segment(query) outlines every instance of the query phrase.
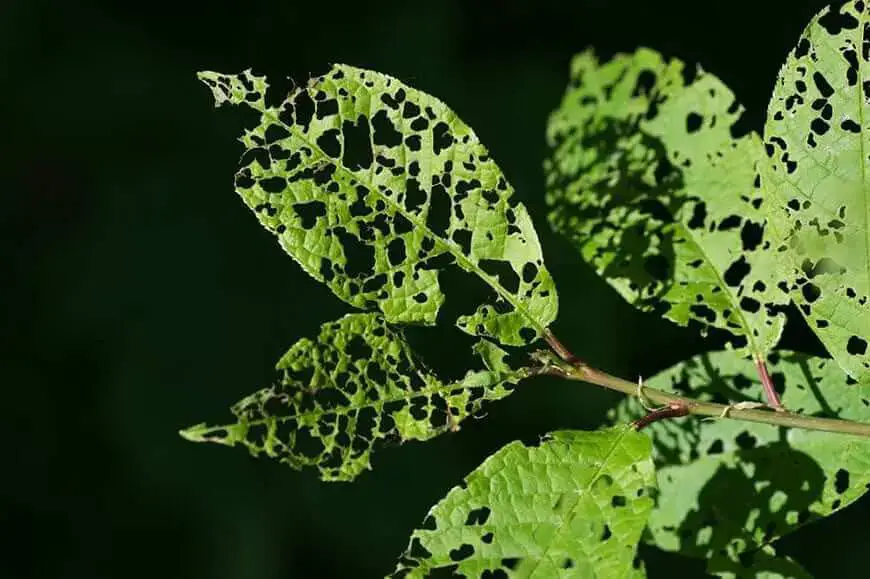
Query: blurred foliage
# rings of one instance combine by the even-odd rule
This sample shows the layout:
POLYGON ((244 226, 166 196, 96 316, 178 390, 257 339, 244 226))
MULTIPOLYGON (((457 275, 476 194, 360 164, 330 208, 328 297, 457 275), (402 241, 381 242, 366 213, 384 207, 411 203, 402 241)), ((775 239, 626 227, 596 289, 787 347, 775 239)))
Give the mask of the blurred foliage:
MULTIPOLYGON (((225 407, 271 376, 273 361, 294 341, 350 310, 297 267, 255 223, 232 189, 232 173, 243 148, 234 140, 242 121, 228 110, 217 118, 194 71, 253 68, 264 74, 305 79, 335 61, 385 71, 447 101, 488 146, 531 213, 562 300, 556 331, 580 356, 618 376, 650 375, 690 355, 721 345, 632 309, 546 228, 544 197, 545 120, 564 92, 570 56, 591 45, 603 59, 645 45, 690 62, 698 61, 732 88, 749 110, 747 124, 760 130, 775 74, 797 35, 822 2, 791 0, 717 2, 699 9, 692 2, 508 1, 341 4, 290 2, 214 2, 197 7, 173 3, 47 2, 16 0, 0 5, 0 81, 5 90, 3 174, 9 176, 0 219, 4 276, 1 382, 4 386, 5 452, 2 519, 12 535, 0 560, 1 577, 252 578, 382 576, 391 566, 429 506, 496 449, 513 440, 535 440, 546 431, 597 426, 620 397, 591 387, 540 378, 491 408, 487 420, 466 422, 461 431, 422 445, 384 451, 377 468, 351 485, 323 485, 315 475, 184 441, 176 432, 192 420, 221 418, 225 407)), ((779 554, 795 554, 815 577, 849 576, 868 540, 868 499, 777 544, 779 554)), ((409 333, 409 339, 444 380, 456 377, 467 364, 470 342, 449 327, 409 333)), ((697 563, 644 549, 649 576, 702 576, 697 563)), ((792 315, 781 347, 814 353, 820 350, 798 316, 792 315)))

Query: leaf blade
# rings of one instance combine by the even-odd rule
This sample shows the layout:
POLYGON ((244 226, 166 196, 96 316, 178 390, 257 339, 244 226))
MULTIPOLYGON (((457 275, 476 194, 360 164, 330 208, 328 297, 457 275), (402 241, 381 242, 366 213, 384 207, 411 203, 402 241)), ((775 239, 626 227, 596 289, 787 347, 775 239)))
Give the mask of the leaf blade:
POLYGON ((601 65, 590 51, 577 56, 572 64, 572 84, 548 124, 548 142, 554 151, 546 165, 551 226, 574 242, 581 254, 628 302, 645 311, 656 311, 680 325, 698 324, 731 332, 737 346, 744 345, 752 353, 763 355, 778 342, 785 320, 780 311, 787 301, 776 288, 775 264, 764 248, 764 218, 753 195, 756 161, 762 157, 760 139, 754 134, 733 138, 732 129, 742 112, 729 89, 715 77, 700 70, 691 72, 679 60, 666 61, 653 50, 641 49, 631 55, 620 55, 601 65))
POLYGON ((502 361, 506 353, 492 343, 478 344, 474 350, 484 358, 487 370, 470 371, 459 381, 445 384, 421 364, 400 333, 390 327, 379 314, 350 314, 336 321, 323 324, 317 340, 299 339, 276 364, 279 375, 276 383, 245 398, 231 408, 237 422, 218 426, 196 425, 182 431, 182 437, 194 442, 212 442, 228 446, 243 445, 254 456, 264 454, 296 469, 316 468, 324 481, 349 481, 371 467, 371 456, 376 448, 388 443, 430 439, 447 431, 456 430, 463 420, 479 412, 484 404, 508 396, 517 382, 525 376, 524 370, 512 370, 502 361))
MULTIPOLYGON (((793 429, 783 430, 775 426, 728 420, 659 421, 650 426, 661 494, 649 525, 652 539, 660 548, 695 557, 708 558, 724 552, 734 561, 742 553, 752 552, 809 523, 838 511, 864 495, 870 482, 870 440, 840 434, 793 429)), ((845 378, 836 362, 790 352, 778 352, 769 359, 774 382, 784 388, 783 403, 795 412, 870 422, 870 384, 856 384, 845 378)), ((653 387, 704 400, 753 400, 762 393, 751 361, 738 359, 731 352, 716 352, 698 356, 665 370, 646 383, 653 387)), ((644 411, 634 400, 622 402, 613 415, 620 421, 643 415, 644 411)))
POLYGON ((409 547, 400 561, 395 575, 418 577, 436 569, 450 569, 466 576, 478 576, 487 571, 527 577, 576 576, 616 577, 643 576, 643 572, 633 566, 636 545, 653 504, 649 495, 654 481, 648 438, 627 428, 621 427, 594 432, 557 431, 535 448, 514 441, 491 456, 466 478, 466 484, 451 490, 444 499, 432 508, 427 519, 435 524, 435 530, 421 529, 414 532, 409 547), (511 499, 519 493, 523 500, 511 499))
POLYGON ((870 94, 866 80, 870 77, 870 61, 867 53, 869 10, 864 2, 849 1, 838 7, 835 13, 828 7, 813 18, 781 70, 768 109, 764 135, 769 161, 763 165, 763 190, 770 200, 765 205, 775 237, 774 246, 779 253, 784 287, 835 360, 856 380, 870 375, 870 207, 870 94))
POLYGON ((526 207, 512 199, 513 190, 472 130, 441 102, 386 75, 345 65, 335 65, 330 72, 292 93, 280 107, 268 107, 263 96, 268 85, 263 77, 202 72, 199 77, 211 86, 217 103, 247 104, 261 113, 261 123, 241 139, 248 149, 235 179, 238 192, 265 227, 277 235, 282 246, 311 276, 327 284, 338 297, 359 308, 379 308, 390 322, 433 324, 444 300, 437 272, 451 264, 482 279, 496 295, 494 303, 481 304, 474 313, 457 318, 457 325, 472 335, 492 337, 507 345, 524 345, 535 340, 557 316, 557 295, 526 207))

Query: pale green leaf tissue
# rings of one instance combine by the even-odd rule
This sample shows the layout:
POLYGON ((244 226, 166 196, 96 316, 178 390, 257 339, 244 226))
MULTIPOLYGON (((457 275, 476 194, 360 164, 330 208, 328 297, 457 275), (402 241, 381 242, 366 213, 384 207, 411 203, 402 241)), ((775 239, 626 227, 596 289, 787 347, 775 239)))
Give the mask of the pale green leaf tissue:
POLYGON ((526 208, 514 198, 512 187, 474 132, 440 101, 385 74, 337 64, 326 75, 315 77, 272 107, 266 101, 267 81, 246 71, 235 76, 203 71, 198 77, 212 88, 216 103, 246 104, 260 114, 259 125, 245 132, 241 140, 246 148, 235 180, 237 192, 286 251, 313 277, 325 283, 338 297, 359 308, 382 311, 388 322, 434 324, 445 298, 438 280, 440 270, 455 266, 483 280, 492 291, 491 299, 455 322, 471 335, 490 337, 510 346, 533 343, 556 317, 558 304, 555 286, 543 262, 540 244, 526 208))
POLYGON ((781 286, 797 304, 813 331, 817 334, 835 360, 856 380, 870 379, 870 59, 867 36, 870 19, 868 3, 851 1, 835 9, 840 15, 834 18, 828 7, 812 20, 781 70, 769 105, 764 142, 769 159, 763 165, 763 188, 774 241, 771 251, 780 267, 781 286))

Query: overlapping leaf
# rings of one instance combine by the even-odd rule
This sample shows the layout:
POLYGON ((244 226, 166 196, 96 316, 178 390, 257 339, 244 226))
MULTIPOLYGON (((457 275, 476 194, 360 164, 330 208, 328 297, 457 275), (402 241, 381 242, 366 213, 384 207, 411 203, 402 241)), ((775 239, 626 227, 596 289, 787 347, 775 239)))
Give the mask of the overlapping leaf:
POLYGON ((389 76, 344 65, 335 65, 330 72, 297 89, 280 106, 269 106, 265 99, 267 81, 246 71, 234 76, 205 71, 198 76, 211 87, 217 103, 246 104, 260 113, 260 124, 241 138, 247 149, 236 177, 236 189, 266 228, 278 236, 281 246, 313 277, 326 283, 335 294, 352 305, 367 309, 379 308, 390 322, 433 324, 445 298, 439 284, 439 270, 454 265, 483 279, 492 289, 496 297, 456 323, 470 334, 493 337, 505 344, 522 345, 532 342, 557 316, 557 298, 554 284, 544 265, 539 242, 526 208, 512 197, 513 190, 474 132, 440 101, 389 76))
POLYGON ((279 378, 273 386, 261 390, 237 403, 232 409, 236 423, 219 426, 198 425, 181 432, 189 440, 214 442, 230 446, 243 445, 254 455, 264 454, 296 468, 317 467, 323 480, 350 480, 369 467, 373 448, 385 443, 427 439, 457 427, 462 420, 478 412, 485 402, 500 399, 511 393, 513 385, 524 376, 523 371, 512 371, 504 362, 504 352, 490 342, 482 341, 474 347, 488 368, 480 371, 471 371, 460 381, 447 384, 441 382, 418 361, 400 333, 386 324, 379 314, 351 314, 337 321, 324 324, 316 341, 303 338, 293 345, 277 364, 279 378))
POLYGON ((763 185, 777 260, 782 266, 782 289, 787 290, 835 360, 855 378, 870 376, 870 216, 870 26, 869 5, 863 1, 850 1, 833 10, 827 8, 812 20, 780 72, 768 112, 765 130, 765 146, 770 159, 763 167, 763 185))
MULTIPOLYGON (((740 554, 756 550, 808 522, 841 509, 865 493, 870 483, 870 440, 846 435, 793 429, 786 430, 770 425, 716 419, 657 422, 651 425, 660 491, 659 503, 649 521, 653 539, 661 548, 699 557, 723 556, 735 560, 740 554)), ((783 404, 794 412, 870 422, 870 384, 856 384, 845 376, 834 361, 785 352, 770 355, 770 369, 774 383, 783 389, 783 404)), ((735 359, 733 353, 721 352, 699 356, 666 370, 647 382, 649 386, 712 401, 758 400, 761 390, 752 361, 735 359)), ((615 414, 620 422, 644 414, 637 401, 623 401, 615 414)))
POLYGON ((775 263, 764 237, 765 222, 754 186, 756 162, 763 157, 760 139, 753 133, 734 138, 735 125, 742 112, 730 90, 717 78, 675 60, 667 62, 652 50, 642 49, 632 55, 621 55, 601 65, 590 51, 576 56, 572 64, 572 81, 559 108, 550 118, 547 137, 553 152, 546 165, 550 221, 556 230, 572 240, 582 255, 626 300, 644 310, 659 311, 678 324, 699 323, 702 328, 716 327, 733 333, 736 345, 746 345, 750 351, 762 355, 778 341, 785 320, 780 309, 789 300, 776 288, 775 263))
POLYGON ((557 431, 535 447, 513 442, 491 456, 431 510, 422 529, 415 531, 409 546, 400 561, 394 577, 425 577, 436 571, 467 577, 488 577, 509 576, 535 578, 568 577, 626 578, 644 576, 634 552, 654 501, 649 495, 655 481, 648 438, 624 426, 595 432, 557 431))

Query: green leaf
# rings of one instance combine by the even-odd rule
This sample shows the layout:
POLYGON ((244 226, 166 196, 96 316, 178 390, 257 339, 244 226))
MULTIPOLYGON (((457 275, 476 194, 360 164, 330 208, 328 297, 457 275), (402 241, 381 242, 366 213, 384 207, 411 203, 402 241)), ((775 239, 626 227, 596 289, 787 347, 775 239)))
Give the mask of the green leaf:
POLYGON ((709 562, 706 572, 728 579, 739 579, 750 577, 757 579, 813 579, 811 575, 798 563, 790 557, 777 555, 772 546, 766 546, 747 557, 742 561, 725 559, 720 557, 709 562))
POLYGON ((180 432, 188 440, 220 443, 228 446, 243 445, 255 456, 261 453, 296 468, 317 467, 323 480, 348 481, 370 467, 370 457, 375 447, 387 443, 429 439, 448 430, 456 430, 462 420, 480 411, 484 403, 506 397, 525 374, 523 370, 512 371, 504 361, 505 352, 490 342, 481 341, 474 347, 487 366, 486 370, 470 371, 460 381, 444 384, 422 365, 398 331, 391 328, 379 314, 352 314, 323 325, 316 341, 303 338, 293 345, 277 364, 278 378, 274 385, 245 398, 231 408, 237 422, 220 426, 197 425, 180 432))
POLYGON ((394 574, 405 577, 423 577, 437 569, 468 577, 507 576, 536 578, 563 577, 632 577, 645 576, 634 553, 653 503, 654 474, 648 438, 625 426, 593 432, 556 431, 535 447, 513 441, 490 457, 431 509, 422 528, 416 531, 394 574))
POLYGON ((862 2, 847 2, 832 12, 828 7, 814 17, 781 70, 769 107, 765 131, 766 150, 771 159, 763 168, 763 190, 768 199, 765 204, 772 228, 776 255, 782 269, 783 285, 832 356, 854 379, 870 375, 870 201, 870 71, 867 47, 868 5, 862 2))
POLYGON ((776 286, 776 265, 764 239, 765 222, 754 187, 757 161, 763 157, 760 139, 754 132, 738 138, 731 135, 742 112, 730 90, 715 76, 686 67, 678 60, 666 61, 656 52, 644 48, 631 55, 620 55, 601 65, 590 51, 573 58, 570 85, 558 110, 550 118, 547 137, 553 154, 545 165, 553 229, 572 240, 584 259, 630 303, 645 311, 656 311, 680 325, 693 323, 725 330, 738 337, 733 342, 757 354, 764 354, 778 342, 785 320, 780 309, 789 301, 776 286))
MULTIPOLYGON (((754 551, 805 524, 839 510, 864 495, 870 483, 870 440, 841 434, 792 429, 724 419, 688 420, 655 422, 648 429, 653 436, 660 494, 658 505, 650 519, 651 538, 660 548, 706 559, 724 552, 733 558, 742 553, 754 551)), ((834 361, 789 352, 777 352, 769 356, 769 367, 774 383, 783 388, 783 404, 794 412, 870 422, 870 384, 857 384, 846 378, 834 361)), ((753 363, 727 352, 700 355, 668 369, 647 382, 649 386, 703 400, 756 400, 762 395, 753 363)), ((613 416, 622 422, 645 414, 635 400, 622 402, 613 416)))
POLYGON ((329 73, 292 92, 278 107, 265 102, 266 80, 247 71, 234 76, 202 71, 198 77, 211 87, 217 103, 246 104, 260 113, 260 123, 241 138, 247 149, 235 179, 237 191, 267 229, 277 235, 281 246, 313 277, 327 284, 338 297, 359 308, 380 309, 389 322, 434 324, 445 297, 439 284, 439 271, 454 265, 486 282, 494 293, 492 301, 480 305, 473 314, 460 316, 456 323, 469 334, 492 337, 509 346, 532 343, 557 316, 557 297, 554 284, 544 264, 538 238, 526 208, 512 197, 513 189, 472 130, 440 101, 381 73, 336 64, 329 73))

